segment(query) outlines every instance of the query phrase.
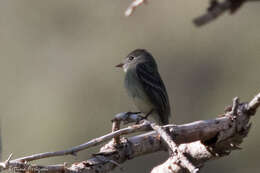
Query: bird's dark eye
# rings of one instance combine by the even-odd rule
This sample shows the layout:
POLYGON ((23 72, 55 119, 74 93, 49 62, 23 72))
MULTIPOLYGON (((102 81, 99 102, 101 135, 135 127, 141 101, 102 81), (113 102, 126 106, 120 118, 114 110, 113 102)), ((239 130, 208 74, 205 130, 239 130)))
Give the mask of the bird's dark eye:
POLYGON ((132 56, 130 56, 129 59, 131 61, 135 58, 132 56))

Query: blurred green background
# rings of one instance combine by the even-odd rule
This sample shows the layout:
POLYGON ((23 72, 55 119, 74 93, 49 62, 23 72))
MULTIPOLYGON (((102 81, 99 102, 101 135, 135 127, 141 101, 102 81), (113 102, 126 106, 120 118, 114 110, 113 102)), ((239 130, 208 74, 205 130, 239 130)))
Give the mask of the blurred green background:
MULTIPOLYGON (((129 18, 124 17, 124 11, 132 0, 46 0, 42 1, 28 0, 0 0, 0 110, 3 146, 3 159, 7 158, 10 153, 14 153, 15 158, 35 153, 65 149, 104 134, 111 130, 111 125, 110 121, 116 113, 134 110, 132 102, 128 97, 123 86, 123 80, 124 76, 121 70, 114 68, 131 50, 138 48, 144 48, 150 51, 157 60, 161 75, 166 85, 170 99, 175 123, 180 124, 202 119, 210 119, 223 112, 225 106, 231 104, 233 97, 239 96, 242 101, 247 101, 260 91, 259 65, 260 61, 260 24, 259 15, 260 3, 249 3, 244 5, 235 15, 231 16, 226 14, 212 23, 201 28, 196 28, 192 23, 193 18, 203 13, 207 7, 208 1, 204 0, 192 1, 175 1, 169 0, 151 1, 147 6, 142 6, 129 18)), ((260 168, 259 161, 260 148, 259 146, 260 112, 253 119, 253 126, 248 138, 242 144, 243 150, 234 152, 228 157, 207 163, 202 172, 242 173, 247 172, 258 172, 260 168)), ((126 173, 135 172, 149 172, 153 167, 167 159, 167 153, 157 153, 129 161, 123 165, 126 173)), ((81 153, 76 157, 69 156, 50 159, 46 159, 34 163, 49 164, 80 161, 86 159, 93 153, 97 152, 98 147, 81 153)))

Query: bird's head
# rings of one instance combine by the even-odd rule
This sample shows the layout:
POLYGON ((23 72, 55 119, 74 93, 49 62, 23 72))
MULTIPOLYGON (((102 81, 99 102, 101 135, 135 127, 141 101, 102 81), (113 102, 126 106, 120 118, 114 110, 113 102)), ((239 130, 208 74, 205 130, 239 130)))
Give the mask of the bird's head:
POLYGON ((149 52, 144 49, 137 49, 128 54, 127 56, 123 62, 115 66, 123 68, 124 72, 127 72, 129 69, 134 68, 139 64, 143 63, 152 68, 158 69, 155 61, 153 57, 149 52))

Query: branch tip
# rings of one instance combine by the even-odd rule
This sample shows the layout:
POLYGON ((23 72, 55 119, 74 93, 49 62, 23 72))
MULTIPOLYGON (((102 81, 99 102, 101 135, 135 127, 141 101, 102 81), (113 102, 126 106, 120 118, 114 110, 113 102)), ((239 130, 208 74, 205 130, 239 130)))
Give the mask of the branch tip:
POLYGON ((236 96, 233 100, 232 109, 230 113, 230 114, 234 116, 234 115, 238 115, 237 114, 239 103, 239 98, 237 97, 236 96))
POLYGON ((133 0, 133 1, 126 10, 125 12, 125 16, 127 17, 131 16, 137 7, 143 4, 147 4, 147 0, 133 0))

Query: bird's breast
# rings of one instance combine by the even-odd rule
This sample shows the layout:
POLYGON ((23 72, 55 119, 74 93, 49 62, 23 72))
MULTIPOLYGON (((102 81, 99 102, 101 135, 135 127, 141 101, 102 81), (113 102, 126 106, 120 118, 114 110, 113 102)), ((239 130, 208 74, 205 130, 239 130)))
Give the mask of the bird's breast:
POLYGON ((132 73, 128 71, 126 74, 125 81, 125 86, 129 96, 133 99, 134 103, 139 110, 144 113, 147 113, 151 111, 154 107, 152 103, 151 103, 149 98, 145 92, 142 85, 139 80, 136 74, 133 71, 132 73))

